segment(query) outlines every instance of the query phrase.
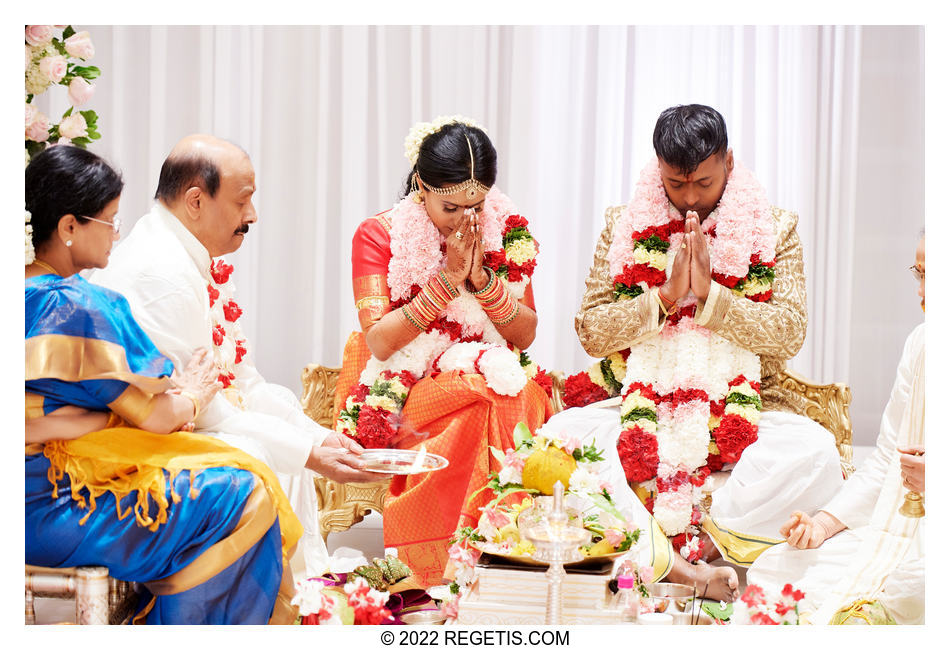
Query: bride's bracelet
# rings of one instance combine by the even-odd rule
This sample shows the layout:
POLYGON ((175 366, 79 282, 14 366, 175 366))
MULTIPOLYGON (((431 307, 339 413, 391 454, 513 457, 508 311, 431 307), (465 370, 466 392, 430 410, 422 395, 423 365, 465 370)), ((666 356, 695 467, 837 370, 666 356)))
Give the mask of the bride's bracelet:
POLYGON ((480 290, 472 294, 479 302, 489 319, 496 325, 506 325, 514 321, 520 310, 520 303, 513 298, 505 285, 489 267, 484 267, 489 277, 488 283, 480 290))
POLYGON ((451 300, 460 294, 447 278, 443 270, 428 281, 410 303, 402 307, 402 311, 409 323, 421 331, 427 330, 430 324, 440 316, 451 300))

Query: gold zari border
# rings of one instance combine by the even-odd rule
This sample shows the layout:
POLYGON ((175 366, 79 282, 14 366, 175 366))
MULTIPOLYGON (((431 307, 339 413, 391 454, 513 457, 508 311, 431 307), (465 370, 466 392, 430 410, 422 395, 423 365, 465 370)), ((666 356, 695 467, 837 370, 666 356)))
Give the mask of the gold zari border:
POLYGON ((51 334, 32 337, 25 341, 25 380, 49 378, 70 382, 89 380, 117 380, 126 382, 148 393, 157 394, 171 388, 171 379, 166 377, 158 378, 146 377, 133 373, 129 368, 124 348, 111 342, 81 337, 51 334))
POLYGON ((244 511, 236 526, 229 536, 219 541, 204 551, 187 566, 172 575, 162 579, 145 583, 146 588, 155 595, 168 595, 180 593, 205 582, 225 569, 250 550, 261 538, 273 524, 277 517, 277 511, 260 479, 255 476, 255 486, 245 505, 244 511))
POLYGON ((760 554, 769 548, 783 542, 782 540, 738 533, 717 525, 712 517, 708 515, 703 520, 702 529, 706 531, 715 542, 725 558, 735 564, 748 568, 760 554))

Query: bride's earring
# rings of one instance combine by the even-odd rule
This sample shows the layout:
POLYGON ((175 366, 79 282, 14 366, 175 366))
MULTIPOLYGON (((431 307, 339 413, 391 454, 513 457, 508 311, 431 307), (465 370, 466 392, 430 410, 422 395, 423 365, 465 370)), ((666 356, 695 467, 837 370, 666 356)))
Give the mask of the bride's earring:
POLYGON ((411 185, 410 193, 413 201, 418 204, 424 204, 424 198, 418 185, 417 180, 417 175, 413 174, 411 185))
POLYGON ((72 246, 72 242, 71 240, 67 240, 65 243, 65 244, 67 247, 71 247, 72 246))

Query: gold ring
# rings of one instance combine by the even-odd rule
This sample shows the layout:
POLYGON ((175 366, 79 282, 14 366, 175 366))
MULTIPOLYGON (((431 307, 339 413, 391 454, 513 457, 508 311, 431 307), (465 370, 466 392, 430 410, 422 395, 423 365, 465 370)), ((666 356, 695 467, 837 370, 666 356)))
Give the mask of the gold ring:
POLYGON ((681 249, 683 249, 687 248, 687 245, 684 241, 681 245, 681 249))
POLYGON ((462 236, 461 232, 457 232, 456 231, 455 236, 457 239, 462 240, 463 238, 463 234, 462 236))

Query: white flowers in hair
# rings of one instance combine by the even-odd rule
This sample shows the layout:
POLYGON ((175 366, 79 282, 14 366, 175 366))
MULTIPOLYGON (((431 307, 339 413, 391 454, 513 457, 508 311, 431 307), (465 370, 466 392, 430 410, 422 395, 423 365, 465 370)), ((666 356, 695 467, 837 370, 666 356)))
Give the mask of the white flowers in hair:
POLYGON ((31 213, 25 210, 25 265, 31 265, 35 259, 35 251, 32 240, 32 234, 33 230, 30 224, 31 218, 31 213))
POLYGON ((439 116, 430 122, 420 122, 415 124, 410 130, 405 139, 405 155, 412 165, 415 166, 419 153, 420 148, 423 141, 426 137, 439 131, 446 125, 454 123, 458 123, 477 128, 484 129, 472 119, 461 115, 455 115, 453 116, 439 116))

